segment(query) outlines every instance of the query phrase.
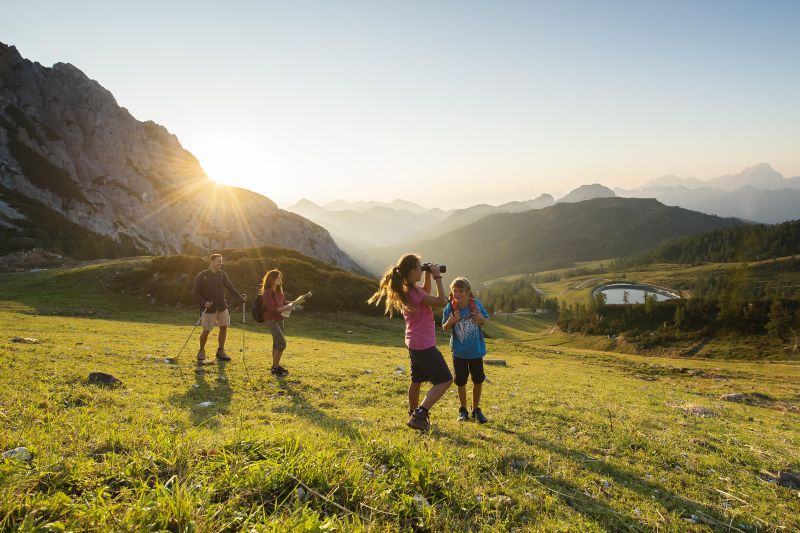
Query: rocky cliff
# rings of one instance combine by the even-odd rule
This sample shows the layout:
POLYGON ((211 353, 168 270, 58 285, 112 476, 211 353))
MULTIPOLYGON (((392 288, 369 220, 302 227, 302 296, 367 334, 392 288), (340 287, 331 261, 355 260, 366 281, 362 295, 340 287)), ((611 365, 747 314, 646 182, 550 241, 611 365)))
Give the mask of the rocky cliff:
POLYGON ((43 206, 99 237, 127 244, 129 248, 158 254, 226 247, 247 247, 262 244, 283 246, 354 271, 359 267, 339 249, 325 229, 296 214, 281 210, 270 199, 248 190, 216 184, 209 180, 198 162, 166 128, 155 123, 138 121, 124 108, 120 107, 111 93, 70 64, 58 63, 49 68, 24 59, 14 47, 0 43, 0 227, 7 232, 38 225, 25 207, 35 201, 39 214, 43 206))

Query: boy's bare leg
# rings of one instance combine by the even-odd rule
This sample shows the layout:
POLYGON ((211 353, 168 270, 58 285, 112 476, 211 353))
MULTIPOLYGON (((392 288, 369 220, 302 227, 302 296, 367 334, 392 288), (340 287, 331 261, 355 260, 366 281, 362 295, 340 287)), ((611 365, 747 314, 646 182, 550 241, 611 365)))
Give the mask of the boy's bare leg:
POLYGON ((429 411, 436 402, 437 402, 450 386, 452 383, 452 379, 447 381, 433 386, 428 392, 425 398, 422 403, 422 407, 423 407, 429 411))
MULTIPOLYGON (((473 384, 473 410, 478 407, 479 407, 482 390, 482 383, 473 384)), ((465 401, 461 403, 465 406, 465 401)))
POLYGON ((467 409, 466 408, 466 387, 465 385, 463 386, 459 386, 457 387, 460 404, 461 408, 467 409))
POLYGON ((419 406, 419 398, 421 386, 421 383, 411 382, 408 392, 409 409, 413 411, 415 409, 419 406))

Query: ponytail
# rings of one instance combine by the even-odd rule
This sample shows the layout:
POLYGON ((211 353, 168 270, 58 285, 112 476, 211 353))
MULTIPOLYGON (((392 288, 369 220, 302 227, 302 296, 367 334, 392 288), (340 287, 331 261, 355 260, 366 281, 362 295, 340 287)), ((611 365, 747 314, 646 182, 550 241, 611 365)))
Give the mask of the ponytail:
POLYGON ((396 266, 391 268, 385 272, 380 281, 378 289, 366 302, 370 304, 380 305, 380 300, 385 298, 385 313, 392 317, 394 312, 400 313, 405 310, 407 311, 411 308, 408 301, 407 290, 410 288, 407 280, 411 271, 416 268, 420 261, 419 255, 411 254, 406 254, 400 258, 396 266))

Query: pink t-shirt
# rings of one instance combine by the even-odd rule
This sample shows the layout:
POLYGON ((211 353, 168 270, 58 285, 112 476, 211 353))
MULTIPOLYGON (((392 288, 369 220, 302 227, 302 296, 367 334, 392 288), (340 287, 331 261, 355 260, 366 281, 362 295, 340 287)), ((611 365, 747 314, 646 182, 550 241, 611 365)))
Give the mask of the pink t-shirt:
POLYGON ((408 293, 408 300, 411 307, 411 311, 404 310, 403 314, 406 324, 405 339, 407 347, 414 350, 422 350, 430 348, 436 345, 435 326, 432 309, 429 305, 421 303, 424 297, 428 295, 421 287, 416 287, 408 293))

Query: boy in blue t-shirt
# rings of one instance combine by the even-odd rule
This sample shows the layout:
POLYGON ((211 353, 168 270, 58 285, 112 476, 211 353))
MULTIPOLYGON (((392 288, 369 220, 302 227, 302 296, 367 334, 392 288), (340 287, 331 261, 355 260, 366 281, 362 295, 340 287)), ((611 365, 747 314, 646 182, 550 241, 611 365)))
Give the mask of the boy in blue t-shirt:
POLYGON ((471 375, 473 386, 472 418, 481 424, 486 423, 487 419, 480 409, 479 404, 485 375, 483 365, 483 358, 487 353, 481 325, 487 323, 489 315, 479 300, 473 297, 469 281, 463 277, 458 277, 451 284, 450 301, 443 311, 442 325, 444 330, 451 332, 450 344, 453 355, 455 377, 460 403, 458 421, 468 421, 470 417, 466 407, 466 388, 467 378, 471 375))

